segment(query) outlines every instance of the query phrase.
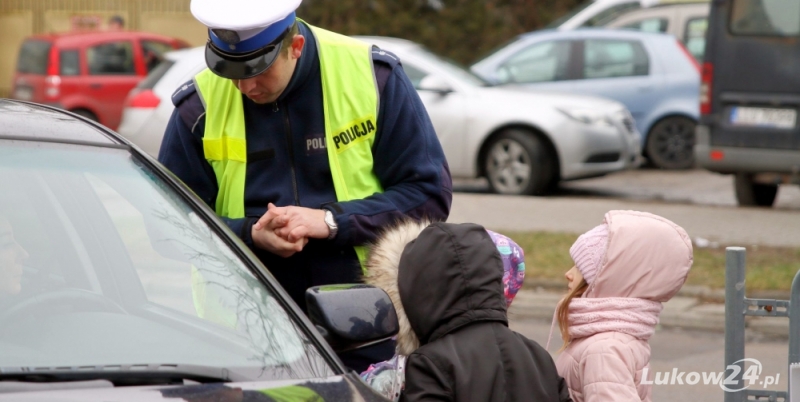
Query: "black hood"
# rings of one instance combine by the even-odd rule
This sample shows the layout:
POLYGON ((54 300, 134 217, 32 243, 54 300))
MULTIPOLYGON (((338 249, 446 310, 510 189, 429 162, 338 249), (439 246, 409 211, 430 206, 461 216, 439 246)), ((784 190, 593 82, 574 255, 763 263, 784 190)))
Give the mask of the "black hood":
POLYGON ((475 224, 434 223, 423 230, 416 239, 407 244, 401 256, 398 269, 398 288, 400 297, 410 324, 422 345, 435 340, 466 325, 480 321, 500 321, 507 325, 506 308, 502 285, 503 265, 500 255, 490 236, 482 226, 475 224))

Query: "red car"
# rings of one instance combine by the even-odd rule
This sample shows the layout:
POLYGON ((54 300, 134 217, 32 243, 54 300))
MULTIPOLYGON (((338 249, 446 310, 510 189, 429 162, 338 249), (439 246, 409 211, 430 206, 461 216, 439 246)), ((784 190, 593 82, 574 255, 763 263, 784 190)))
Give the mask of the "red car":
POLYGON ((129 91, 137 85, 162 60, 164 52, 187 47, 187 43, 178 39, 145 32, 123 31, 119 32, 86 32, 37 35, 26 38, 21 47, 14 79, 12 97, 18 99, 53 105, 92 119, 114 130, 119 126, 124 101, 129 91))

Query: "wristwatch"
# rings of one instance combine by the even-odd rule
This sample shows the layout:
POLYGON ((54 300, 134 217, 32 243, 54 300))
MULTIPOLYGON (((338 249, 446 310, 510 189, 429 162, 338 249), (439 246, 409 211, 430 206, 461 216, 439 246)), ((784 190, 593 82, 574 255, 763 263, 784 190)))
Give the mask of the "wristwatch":
POLYGON ((333 215, 331 211, 326 209, 325 212, 324 223, 328 226, 329 230, 329 234, 327 238, 329 240, 333 239, 337 235, 338 227, 334 219, 333 215))

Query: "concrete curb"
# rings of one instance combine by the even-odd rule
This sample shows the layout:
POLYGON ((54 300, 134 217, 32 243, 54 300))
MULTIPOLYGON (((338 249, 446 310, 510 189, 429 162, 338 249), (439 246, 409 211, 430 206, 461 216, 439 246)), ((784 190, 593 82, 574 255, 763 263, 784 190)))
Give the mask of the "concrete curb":
MULTIPOLYGON (((672 298, 669 302, 664 304, 664 309, 661 313, 659 327, 690 329, 724 333, 725 329, 725 304, 718 302, 710 302, 706 297, 690 296, 694 294, 705 295, 702 290, 689 290, 672 298)), ((563 281, 558 292, 539 287, 535 291, 525 287, 518 293, 509 311, 510 320, 521 319, 531 319, 552 320, 557 305, 564 293, 563 281)), ((789 320, 786 318, 758 317, 747 316, 745 321, 747 337, 768 337, 782 339, 788 339, 789 320)))

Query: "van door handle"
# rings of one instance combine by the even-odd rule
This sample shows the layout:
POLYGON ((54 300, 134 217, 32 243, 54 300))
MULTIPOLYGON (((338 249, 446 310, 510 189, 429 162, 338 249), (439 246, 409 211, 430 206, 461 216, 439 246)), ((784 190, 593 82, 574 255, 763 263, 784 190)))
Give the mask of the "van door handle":
POLYGON ((93 89, 99 89, 103 87, 103 84, 97 83, 93 83, 88 86, 93 89))

